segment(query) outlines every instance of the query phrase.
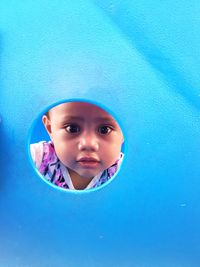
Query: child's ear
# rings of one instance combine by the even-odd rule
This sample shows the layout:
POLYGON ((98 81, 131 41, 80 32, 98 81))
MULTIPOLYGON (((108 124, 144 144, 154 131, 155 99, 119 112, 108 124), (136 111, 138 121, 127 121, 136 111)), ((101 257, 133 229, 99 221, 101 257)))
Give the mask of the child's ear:
POLYGON ((43 115, 42 120, 43 123, 50 137, 51 137, 52 132, 51 127, 51 122, 49 118, 48 119, 47 115, 43 115))

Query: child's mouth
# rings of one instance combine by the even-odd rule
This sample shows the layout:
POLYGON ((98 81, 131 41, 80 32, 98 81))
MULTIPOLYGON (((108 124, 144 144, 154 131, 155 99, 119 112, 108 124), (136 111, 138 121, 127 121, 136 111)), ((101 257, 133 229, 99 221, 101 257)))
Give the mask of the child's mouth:
POLYGON ((83 157, 77 160, 77 161, 82 167, 89 168, 94 168, 98 166, 100 162, 98 159, 90 157, 83 157))

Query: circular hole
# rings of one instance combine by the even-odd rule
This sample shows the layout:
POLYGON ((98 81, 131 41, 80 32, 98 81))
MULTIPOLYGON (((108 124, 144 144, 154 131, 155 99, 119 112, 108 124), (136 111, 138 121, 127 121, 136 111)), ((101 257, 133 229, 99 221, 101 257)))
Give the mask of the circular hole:
POLYGON ((38 116, 32 126, 30 132, 29 145, 29 154, 34 168, 41 177, 49 184, 55 187, 64 190, 81 191, 95 190, 108 184, 114 177, 119 170, 124 156, 124 137, 121 129, 114 117, 103 108, 96 104, 84 101, 63 101, 59 103, 52 105, 38 116))

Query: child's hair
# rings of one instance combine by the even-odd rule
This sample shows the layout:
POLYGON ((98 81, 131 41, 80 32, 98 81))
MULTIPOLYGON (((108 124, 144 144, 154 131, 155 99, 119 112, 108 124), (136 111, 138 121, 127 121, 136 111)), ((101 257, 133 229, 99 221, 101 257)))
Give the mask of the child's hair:
POLYGON ((49 109, 44 115, 49 119, 49 109))

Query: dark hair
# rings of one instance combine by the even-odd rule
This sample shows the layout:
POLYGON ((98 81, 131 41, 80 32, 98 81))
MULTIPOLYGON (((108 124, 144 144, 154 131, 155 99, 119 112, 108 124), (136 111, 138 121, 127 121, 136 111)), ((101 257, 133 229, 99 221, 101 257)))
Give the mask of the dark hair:
POLYGON ((49 111, 49 110, 43 115, 46 115, 49 120, 49 114, 50 116, 49 111))

